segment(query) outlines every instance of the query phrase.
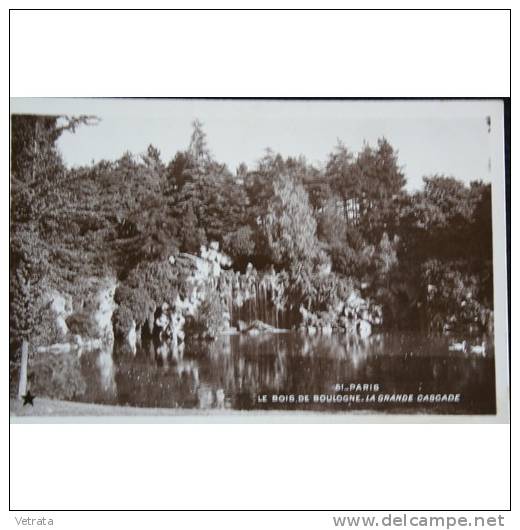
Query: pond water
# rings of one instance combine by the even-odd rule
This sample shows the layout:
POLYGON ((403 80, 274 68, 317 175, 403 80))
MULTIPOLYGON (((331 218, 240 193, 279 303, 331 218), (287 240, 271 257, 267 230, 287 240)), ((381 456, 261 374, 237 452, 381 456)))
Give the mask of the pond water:
MULTIPOLYGON (((485 356, 449 350, 450 337, 395 333, 376 334, 366 339, 340 334, 313 337, 297 332, 280 334, 222 336, 213 342, 187 344, 183 351, 173 351, 164 345, 156 347, 152 344, 138 351, 136 355, 98 351, 84 354, 81 359, 81 369, 88 387, 80 401, 147 407, 194 409, 277 410, 306 410, 336 412, 350 411, 388 413, 479 414, 495 414, 495 386, 494 349, 488 337, 485 356)), ((466 339, 472 344, 479 342, 475 339, 466 339)))

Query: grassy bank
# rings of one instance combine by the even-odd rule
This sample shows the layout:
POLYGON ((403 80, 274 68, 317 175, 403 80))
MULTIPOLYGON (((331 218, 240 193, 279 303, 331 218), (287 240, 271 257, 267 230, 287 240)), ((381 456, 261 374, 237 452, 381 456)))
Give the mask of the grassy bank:
POLYGON ((34 406, 29 404, 24 406, 22 400, 14 399, 10 399, 10 416, 20 417, 43 416, 151 416, 170 416, 185 415, 232 414, 236 411, 214 409, 210 411, 206 410, 188 409, 147 408, 75 402, 38 397, 34 399, 34 406))

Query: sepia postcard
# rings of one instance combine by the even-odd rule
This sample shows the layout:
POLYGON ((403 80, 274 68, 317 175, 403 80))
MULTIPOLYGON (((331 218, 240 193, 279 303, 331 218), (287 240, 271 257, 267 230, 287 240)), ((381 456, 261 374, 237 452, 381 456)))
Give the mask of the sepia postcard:
POLYGON ((79 421, 98 422, 509 422, 506 238, 506 178, 504 102, 500 100, 126 99, 13 98, 10 102, 10 408, 11 422, 79 421))

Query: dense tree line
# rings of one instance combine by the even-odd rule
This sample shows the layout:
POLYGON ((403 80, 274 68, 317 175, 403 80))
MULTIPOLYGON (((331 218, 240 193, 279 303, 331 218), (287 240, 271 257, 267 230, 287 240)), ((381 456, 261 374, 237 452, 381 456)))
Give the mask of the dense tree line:
POLYGON ((388 325, 419 327, 439 313, 454 313, 457 306, 474 308, 466 318, 475 320, 478 310, 492 307, 492 260, 491 185, 476 181, 468 186, 453 178, 441 175, 425 176, 423 190, 408 194, 405 177, 394 148, 382 137, 375 146, 365 145, 357 155, 339 142, 322 165, 314 166, 301 157, 286 157, 268 150, 251 169, 242 163, 234 173, 211 154, 201 123, 195 120, 187 149, 179 150, 172 160, 164 162, 158 149, 151 145, 141 154, 124 153, 120 159, 67 169, 55 144, 61 134, 92 123, 92 117, 68 117, 12 115, 10 316, 12 352, 15 359, 21 343, 35 334, 45 313, 41 293, 51 287, 79 295, 86 287, 85 278, 113 275, 118 279, 129 311, 146 311, 142 304, 160 303, 172 281, 165 269, 168 257, 179 252, 196 253, 202 245, 216 240, 232 259, 234 269, 243 271, 250 262, 258 270, 286 271, 293 281, 304 283, 324 270, 355 283, 385 303, 388 325))

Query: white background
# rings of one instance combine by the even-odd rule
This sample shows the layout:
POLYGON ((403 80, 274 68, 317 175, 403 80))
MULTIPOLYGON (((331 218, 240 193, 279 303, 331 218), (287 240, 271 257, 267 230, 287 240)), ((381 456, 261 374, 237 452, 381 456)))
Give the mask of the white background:
MULTIPOLYGON (((282 12, 124 13, 16 12, 11 15, 10 96, 509 96, 509 13, 495 12, 282 12)), ((186 508, 457 509, 507 509, 509 504, 509 425, 213 425, 10 425, 11 459, 10 507, 14 509, 105 508, 186 508)), ((169 527, 264 528, 268 523, 306 528, 333 527, 328 514, 179 514, 56 514, 59 528, 122 527, 126 528, 169 527)), ((4 279, 1 323, 7 360, 8 338, 8 286, 4 279)), ((7 279, 7 177, 5 183, 2 275, 7 279)), ((13 516, 28 512, 8 513, 6 491, 2 498, 2 514, 10 529, 17 526, 13 516)), ((1 130, 4 168, 8 165, 8 126, 1 130)), ((8 410, 5 404, 2 441, 7 441, 8 410)), ((2 395, 7 396, 7 371, 2 379, 2 395)), ((520 520, 514 511, 508 522, 520 520)))

